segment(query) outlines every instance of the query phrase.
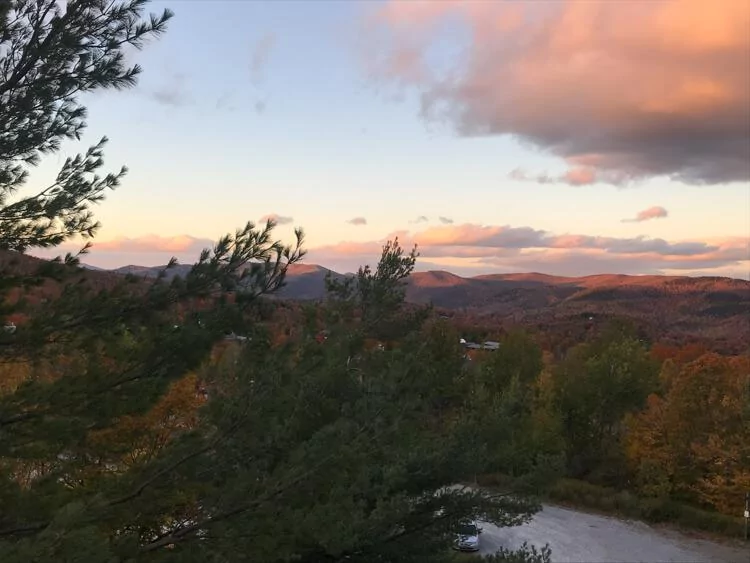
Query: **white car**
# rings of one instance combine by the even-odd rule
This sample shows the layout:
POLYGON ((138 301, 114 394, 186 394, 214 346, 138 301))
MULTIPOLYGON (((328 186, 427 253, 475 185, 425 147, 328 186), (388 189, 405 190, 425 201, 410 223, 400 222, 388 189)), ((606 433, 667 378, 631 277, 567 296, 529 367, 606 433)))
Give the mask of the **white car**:
POLYGON ((474 552, 480 550, 480 535, 482 530, 478 525, 476 521, 469 521, 461 524, 454 543, 455 550, 474 552))

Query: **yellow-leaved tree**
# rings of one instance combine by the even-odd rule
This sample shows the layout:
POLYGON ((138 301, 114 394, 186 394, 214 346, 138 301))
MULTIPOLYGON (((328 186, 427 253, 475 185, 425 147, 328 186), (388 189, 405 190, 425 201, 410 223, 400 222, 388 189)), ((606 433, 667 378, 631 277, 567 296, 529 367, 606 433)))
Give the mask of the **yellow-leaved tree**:
POLYGON ((646 410, 629 418, 626 448, 628 458, 642 493, 655 496, 674 494, 679 498, 710 506, 721 512, 732 515, 741 514, 745 491, 750 490, 750 357, 729 357, 708 353, 676 370, 674 365, 665 365, 662 376, 668 382, 663 396, 651 395, 646 410))

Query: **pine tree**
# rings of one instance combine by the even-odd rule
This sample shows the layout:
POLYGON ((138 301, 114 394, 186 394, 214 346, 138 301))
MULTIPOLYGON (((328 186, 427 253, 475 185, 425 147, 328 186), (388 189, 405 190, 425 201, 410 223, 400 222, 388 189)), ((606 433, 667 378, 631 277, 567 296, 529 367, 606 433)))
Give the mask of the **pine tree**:
POLYGON ((75 237, 92 238, 98 227, 91 210, 108 189, 116 188, 127 170, 100 175, 106 138, 77 157, 67 159, 53 183, 30 195, 16 197, 42 156, 58 151, 63 140, 79 138, 85 126, 86 109, 78 99, 83 92, 132 87, 141 69, 124 65, 123 48, 142 46, 150 38, 163 33, 171 12, 143 19, 144 1, 75 0, 62 4, 54 0, 21 0, 0 3, 0 251, 2 314, 26 319, 14 332, 0 332, 0 349, 4 368, 0 416, 0 561, 108 560, 126 528, 111 525, 104 530, 93 523, 102 524, 116 508, 125 520, 136 521, 138 514, 127 511, 126 500, 114 498, 114 483, 131 482, 137 491, 143 484, 111 460, 122 454, 119 442, 95 439, 124 420, 150 413, 173 384, 202 362, 225 330, 242 330, 242 311, 283 283, 287 265, 302 258, 302 231, 290 247, 272 239, 273 222, 259 228, 251 224, 219 240, 183 278, 145 283, 130 279, 116 281, 89 275, 77 268, 78 254, 53 262, 36 262, 17 253, 36 247, 54 247, 75 237))
POLYGON ((30 167, 36 166, 42 156, 58 151, 63 140, 79 138, 86 125, 86 109, 79 101, 80 94, 107 89, 120 89, 133 86, 141 69, 137 66, 125 66, 123 51, 126 46, 140 48, 148 38, 162 34, 172 14, 168 10, 145 21, 142 16, 144 0, 135 0, 119 3, 103 0, 80 0, 68 2, 65 7, 55 0, 16 0, 2 2, 0 11, 0 248, 16 250, 55 246, 75 235, 92 237, 98 227, 91 212, 91 205, 101 200, 107 190, 118 186, 127 169, 99 176, 106 137, 82 155, 66 160, 54 182, 33 194, 13 200, 11 196, 27 183, 30 167))

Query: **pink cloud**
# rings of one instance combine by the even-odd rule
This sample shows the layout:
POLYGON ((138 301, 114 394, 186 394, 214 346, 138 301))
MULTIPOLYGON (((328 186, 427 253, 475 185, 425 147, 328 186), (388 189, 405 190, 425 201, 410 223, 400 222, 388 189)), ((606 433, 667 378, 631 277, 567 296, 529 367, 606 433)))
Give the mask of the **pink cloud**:
MULTIPOLYGON (((189 264, 197 261, 203 249, 214 247, 214 241, 207 239, 185 235, 165 236, 151 234, 137 237, 118 237, 110 239, 95 239, 89 253, 82 257, 82 261, 87 264, 104 268, 115 268, 127 265, 156 266, 166 264, 172 257, 176 257, 180 262, 189 264)), ((81 248, 82 243, 68 242, 58 247, 47 249, 35 249, 32 254, 42 258, 52 258, 70 252, 75 253, 81 248)))
POLYGON ((664 207, 658 206, 654 206, 641 211, 633 218, 623 219, 622 222, 641 222, 654 219, 665 218, 668 216, 668 211, 664 207))
MULTIPOLYGON (((441 269, 467 275, 497 272, 541 272, 556 275, 584 275, 600 273, 653 274, 672 273, 750 277, 750 237, 730 237, 700 241, 693 240, 673 241, 644 237, 611 237, 580 234, 557 234, 526 226, 522 227, 464 224, 429 227, 420 231, 396 231, 379 240, 341 243, 310 248, 305 263, 320 264, 341 272, 354 271, 361 265, 377 263, 384 241, 398 237, 404 249, 418 243, 420 255, 418 269, 441 269)), ((127 238, 123 237, 97 242, 89 255, 84 257, 84 262, 99 267, 112 268, 132 264, 147 266, 163 265, 174 255, 183 263, 194 263, 202 249, 213 245, 212 241, 186 235, 170 236, 147 235, 142 237, 127 238)), ((52 257, 79 248, 71 243, 60 248, 36 250, 34 255, 52 257)))
POLYGON ((284 216, 273 213, 262 216, 259 220, 261 223, 265 223, 269 221, 273 221, 278 225, 282 225, 291 224, 293 221, 293 217, 288 216, 284 216))
POLYGON ((571 168, 566 172, 564 177, 567 184, 575 186, 593 184, 596 180, 596 174, 594 170, 589 168, 571 168))
POLYGON ((386 82, 417 89, 424 117, 448 119, 462 135, 511 135, 565 159, 571 170, 553 178, 542 172, 526 176, 543 181, 558 181, 579 185, 595 181, 617 183, 664 175, 689 183, 712 184, 750 179, 748 123, 750 119, 750 32, 750 3, 739 0, 722 1, 720 9, 704 0, 665 0, 657 2, 586 2, 563 0, 556 2, 405 2, 390 0, 368 22, 369 73, 386 82), (449 26, 460 27, 467 39, 454 50, 460 55, 437 68, 433 50, 444 44, 449 26))
POLYGON ((356 264, 373 263, 377 260, 382 243, 398 234, 402 245, 407 248, 414 244, 418 245, 422 263, 426 262, 433 266, 438 262, 442 268, 460 272, 466 269, 473 271, 535 271, 563 275, 579 275, 594 273, 658 273, 669 270, 706 272, 718 268, 724 271, 744 271, 750 267, 750 238, 729 238, 706 241, 669 241, 659 238, 637 237, 622 238, 576 234, 556 234, 529 227, 496 226, 466 224, 462 225, 430 227, 418 232, 394 233, 379 241, 342 243, 312 248, 307 260, 333 266, 344 263, 350 270, 356 264))
POLYGON ((132 253, 145 253, 164 252, 181 253, 193 251, 199 252, 204 248, 213 246, 212 241, 193 237, 188 235, 164 236, 151 234, 133 238, 125 237, 118 237, 113 239, 101 241, 95 240, 93 249, 97 251, 132 253))

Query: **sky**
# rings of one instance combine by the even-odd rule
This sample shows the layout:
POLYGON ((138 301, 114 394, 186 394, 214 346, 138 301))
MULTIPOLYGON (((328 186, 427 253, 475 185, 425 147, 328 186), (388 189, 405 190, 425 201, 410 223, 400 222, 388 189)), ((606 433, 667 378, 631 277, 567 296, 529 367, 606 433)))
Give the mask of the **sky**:
MULTIPOLYGON (((30 177, 29 191, 53 177, 66 157, 107 136, 106 165, 113 170, 127 163, 128 177, 94 211, 103 225, 85 262, 100 267, 164 264, 172 255, 188 264, 227 231, 275 216, 278 238, 291 241, 294 226, 306 232, 307 261, 345 272, 376 262, 383 242, 394 237, 420 249, 419 270, 442 269, 462 275, 531 271, 570 276, 603 273, 750 276, 750 4, 742 0, 586 1, 356 1, 186 1, 150 2, 147 11, 173 10, 167 34, 126 57, 144 68, 137 87, 123 92, 99 92, 83 98, 89 110, 88 127, 80 142, 64 144, 60 153, 47 158, 30 177)), ((35 252, 46 257, 75 247, 76 240, 59 250, 35 252)))

